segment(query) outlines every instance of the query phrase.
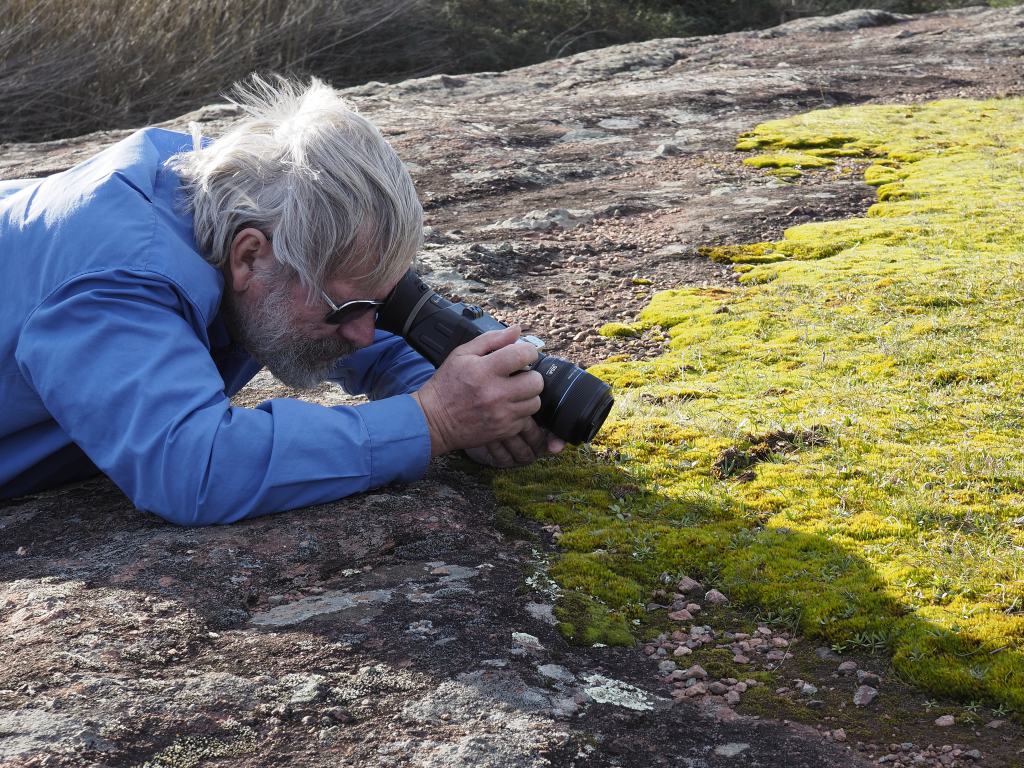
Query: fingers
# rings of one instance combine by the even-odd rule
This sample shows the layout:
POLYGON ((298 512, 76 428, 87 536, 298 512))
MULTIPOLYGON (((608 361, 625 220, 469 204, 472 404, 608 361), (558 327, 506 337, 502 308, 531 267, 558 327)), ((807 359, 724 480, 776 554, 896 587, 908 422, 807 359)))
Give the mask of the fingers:
POLYGON ((511 375, 531 365, 537 360, 539 350, 531 344, 525 342, 521 343, 511 343, 504 347, 491 352, 485 357, 496 374, 511 375))
POLYGON ((533 409, 530 413, 536 412, 540 407, 541 403, 540 396, 544 387, 544 380, 542 375, 535 371, 527 371, 518 373, 508 378, 504 383, 506 397, 513 402, 528 401, 533 405, 533 409))
POLYGON ((517 461, 512 452, 506 446, 505 441, 497 441, 488 445, 487 449, 491 457, 491 465, 496 467, 507 468, 517 465, 517 461))
POLYGON ((560 452, 565 446, 565 441, 551 436, 531 419, 526 427, 517 434, 509 438, 493 441, 481 446, 466 449, 466 454, 473 460, 486 465, 502 468, 527 465, 544 455, 549 450, 553 453, 560 452), (553 446, 554 450, 549 449, 553 446))
POLYGON ((531 418, 526 427, 520 432, 518 436, 529 449, 531 454, 529 462, 543 455, 546 450, 547 432, 542 428, 531 418))
POLYGON ((531 447, 519 435, 499 441, 495 441, 482 447, 487 452, 489 459, 488 463, 492 466, 503 468, 529 464, 534 461, 536 457, 531 447))
POLYGON ((514 343, 521 336, 521 328, 517 326, 511 326, 505 329, 486 332, 474 338, 457 348, 454 353, 469 354, 483 356, 514 343))
POLYGON ((518 325, 503 330, 486 332, 455 349, 452 355, 475 355, 485 359, 491 371, 497 375, 508 376, 522 370, 536 361, 538 354, 537 348, 527 342, 515 343, 520 339, 521 329, 518 325))
POLYGON ((550 454, 558 454, 565 448, 567 444, 565 440, 554 435, 548 434, 546 437, 547 449, 550 454))

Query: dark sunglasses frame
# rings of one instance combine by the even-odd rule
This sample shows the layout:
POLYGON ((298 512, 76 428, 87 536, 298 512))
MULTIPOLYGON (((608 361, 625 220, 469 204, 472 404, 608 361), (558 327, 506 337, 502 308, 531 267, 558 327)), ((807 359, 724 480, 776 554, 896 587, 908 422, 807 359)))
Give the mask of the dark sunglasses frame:
POLYGON ((373 310, 375 322, 380 307, 385 304, 387 300, 360 299, 352 300, 337 304, 322 290, 321 295, 331 309, 324 318, 324 323, 332 325, 340 325, 362 316, 368 311, 373 310))
MULTIPOLYGON (((376 322, 379 307, 385 304, 386 300, 361 299, 346 301, 339 305, 335 303, 325 291, 321 290, 321 296, 332 310, 324 317, 324 323, 332 325, 340 325, 360 317, 369 310, 374 310, 374 321, 376 322)), ((270 234, 263 233, 268 242, 272 242, 274 237, 270 234)))

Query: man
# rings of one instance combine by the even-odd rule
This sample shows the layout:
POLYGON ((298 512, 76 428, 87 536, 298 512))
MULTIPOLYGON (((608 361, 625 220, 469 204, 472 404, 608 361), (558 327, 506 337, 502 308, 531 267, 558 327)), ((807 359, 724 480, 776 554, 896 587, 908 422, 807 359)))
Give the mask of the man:
POLYGON ((0 183, 0 277, 5 295, 0 314, 0 498, 23 494, 103 471, 141 508, 183 525, 213 524, 333 500, 377 485, 420 477, 432 456, 463 448, 478 461, 501 466, 526 463, 565 444, 546 435, 530 418, 539 406, 542 377, 522 370, 538 355, 530 345, 515 343, 519 329, 484 334, 455 351, 437 371, 396 336, 374 330, 375 309, 409 267, 421 244, 422 211, 406 169, 376 128, 315 79, 308 87, 256 79, 237 95, 247 117, 226 135, 211 142, 160 129, 144 129, 66 172, 39 180, 0 183), (330 408, 281 397, 249 410, 231 406, 229 399, 264 365, 285 384, 307 388, 328 377, 373 400, 363 406, 330 408))

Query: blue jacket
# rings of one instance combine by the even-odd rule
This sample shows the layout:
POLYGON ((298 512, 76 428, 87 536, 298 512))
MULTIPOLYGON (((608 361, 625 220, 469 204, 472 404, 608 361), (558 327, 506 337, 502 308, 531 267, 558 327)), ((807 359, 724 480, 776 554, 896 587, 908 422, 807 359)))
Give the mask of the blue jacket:
POLYGON ((221 273, 201 258, 194 243, 191 217, 178 211, 179 179, 163 165, 169 156, 192 145, 184 134, 150 128, 136 133, 70 170, 43 179, 0 183, 0 497, 10 497, 103 471, 141 508, 185 526, 219 523, 332 500, 392 481, 409 481, 423 475, 430 457, 429 432, 422 412, 409 394, 433 374, 433 368, 398 337, 378 331, 372 346, 342 360, 336 376, 349 392, 369 394, 373 402, 353 407, 326 407, 287 398, 269 400, 254 409, 233 407, 228 399, 258 372, 260 366, 230 340, 218 313, 224 282, 221 273))

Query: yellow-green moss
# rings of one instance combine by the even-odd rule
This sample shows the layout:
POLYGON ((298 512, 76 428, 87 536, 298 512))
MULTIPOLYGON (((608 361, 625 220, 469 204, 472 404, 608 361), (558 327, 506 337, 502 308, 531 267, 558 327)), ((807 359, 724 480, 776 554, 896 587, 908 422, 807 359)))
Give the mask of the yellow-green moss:
POLYGON ((717 262, 738 264, 742 263, 747 264, 770 263, 786 258, 781 254, 775 254, 775 243, 761 243, 707 247, 698 247, 698 253, 717 262))
POLYGON ((733 265, 743 284, 736 290, 680 290, 657 293, 636 326, 666 330, 670 349, 655 361, 606 363, 592 370, 616 387, 617 405, 596 443, 495 480, 499 497, 525 513, 562 525, 564 556, 551 570, 567 591, 559 610, 566 632, 584 641, 625 642, 660 574, 697 576, 725 591, 735 603, 792 616, 803 632, 844 647, 888 647, 899 674, 936 693, 1000 703, 1024 712, 1024 528, 1018 523, 1024 503, 1024 281, 1024 99, 977 102, 954 100, 907 106, 874 105, 821 111, 763 124, 741 139, 739 147, 789 155, 795 150, 836 150, 866 158, 866 180, 878 187, 878 202, 861 218, 792 227, 779 242, 711 249, 707 255, 733 265), (775 446, 770 436, 819 428, 828 439, 775 446), (742 471, 729 467, 730 451, 744 453, 742 471))
POLYGON ((786 152, 761 155, 745 159, 743 163, 755 168, 775 168, 779 169, 792 168, 820 168, 834 165, 834 161, 829 158, 802 152, 786 152))
POLYGON ((599 330, 600 335, 606 337, 630 337, 639 335, 641 331, 636 325, 614 322, 603 325, 599 330))

